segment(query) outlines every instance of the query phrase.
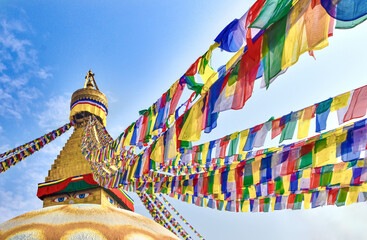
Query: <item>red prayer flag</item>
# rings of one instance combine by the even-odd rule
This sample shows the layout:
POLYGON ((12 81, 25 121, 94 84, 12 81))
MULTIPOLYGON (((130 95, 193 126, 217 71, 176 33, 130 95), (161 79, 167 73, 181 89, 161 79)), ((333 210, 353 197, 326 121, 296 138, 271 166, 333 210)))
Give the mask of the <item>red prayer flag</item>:
POLYGON ((222 139, 220 143, 221 150, 220 151, 220 156, 218 156, 222 159, 224 159, 226 156, 226 150, 228 145, 230 141, 229 140, 225 141, 227 139, 222 139))
POLYGON ((273 139, 280 134, 281 134, 282 131, 285 126, 286 125, 282 125, 281 127, 280 122, 281 118, 279 118, 272 121, 272 129, 271 138, 273 139))
POLYGON ((232 109, 236 110, 240 109, 244 106, 246 101, 251 97, 256 77, 260 62, 261 52, 263 39, 262 34, 253 44, 251 37, 251 31, 247 31, 247 40, 248 38, 247 44, 248 50, 244 54, 241 59, 237 82, 232 104, 232 109))
POLYGON ((197 72, 198 67, 198 63, 199 63, 202 57, 200 56, 190 67, 185 74, 187 76, 194 76, 197 72))
POLYGON ((269 181, 268 184, 268 193, 269 195, 273 194, 275 190, 275 186, 274 181, 269 181))
POLYGON ((353 94, 349 107, 344 117, 343 122, 346 122, 351 120, 352 119, 359 118, 365 116, 367 108, 367 84, 366 86, 356 89, 353 94))
POLYGON ((291 194, 288 196, 287 209, 293 209, 294 201, 295 203, 296 194, 291 194))
POLYGON ((301 157, 307 154, 313 150, 314 146, 314 142, 311 143, 303 146, 302 147, 299 154, 300 156, 298 157, 301 157))
POLYGON ((321 171, 322 167, 317 167, 319 168, 314 168, 312 171, 310 182, 310 189, 314 189, 319 187, 320 183, 320 179, 321 171))
POLYGON ((267 0, 258 0, 252 5, 248 12, 248 13, 245 26, 246 26, 246 28, 257 18, 262 8, 266 1, 267 0))
POLYGON ((185 83, 182 83, 178 82, 178 87, 177 85, 176 91, 172 97, 170 106, 169 115, 172 115, 175 111, 178 103, 183 92, 185 85, 185 83))
POLYGON ((334 189, 329 189, 327 201, 327 205, 334 205, 338 194, 339 190, 338 188, 334 189))

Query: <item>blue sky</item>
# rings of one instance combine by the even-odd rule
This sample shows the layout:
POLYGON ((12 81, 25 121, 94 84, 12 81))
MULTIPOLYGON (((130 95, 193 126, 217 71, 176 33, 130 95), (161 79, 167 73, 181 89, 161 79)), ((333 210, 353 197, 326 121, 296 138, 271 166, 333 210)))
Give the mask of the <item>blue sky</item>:
MULTIPOLYGON (((36 138, 68 122, 70 97, 73 92, 83 86, 85 73, 91 68, 101 91, 106 94, 109 102, 108 130, 115 139, 129 124, 137 119, 139 110, 147 108, 161 96, 213 42, 218 33, 231 21, 242 16, 254 1, 146 1, 132 1, 14 1, 0 1, 0 153, 36 138)), ((210 134, 203 135, 202 142, 221 137, 230 133, 248 128, 267 120, 272 116, 278 117, 366 84, 367 78, 364 73, 367 51, 365 44, 367 26, 365 22, 352 30, 335 30, 334 36, 330 38, 328 47, 315 53, 317 61, 306 54, 302 56, 297 64, 291 67, 266 90, 259 87, 259 82, 256 83, 253 96, 242 110, 222 113, 216 129, 210 134)), ((366 223, 367 205, 362 203, 340 208, 331 206, 310 210, 292 211, 288 210, 266 213, 230 213, 207 209, 169 199, 190 223, 207 239, 242 239, 246 237, 285 239, 295 238, 306 239, 339 239, 363 237, 366 223)), ((42 182, 55 158, 71 133, 69 132, 0 176, 0 222, 42 207, 42 202, 36 198, 37 183, 42 182)), ((229 57, 217 49, 213 54, 212 66, 219 67, 229 57)), ((136 201, 136 211, 144 215, 148 214, 132 193, 136 201)), ((336 119, 335 114, 329 117, 336 119)))

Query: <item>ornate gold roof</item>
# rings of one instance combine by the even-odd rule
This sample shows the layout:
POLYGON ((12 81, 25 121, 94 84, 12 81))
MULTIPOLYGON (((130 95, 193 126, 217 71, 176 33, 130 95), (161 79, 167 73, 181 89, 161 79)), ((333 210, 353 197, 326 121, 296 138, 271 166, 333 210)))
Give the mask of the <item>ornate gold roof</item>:
POLYGON ((70 120, 76 120, 74 116, 80 113, 85 112, 95 115, 102 119, 104 126, 106 122, 106 118, 108 110, 108 104, 106 96, 101 92, 99 91, 98 87, 94 78, 94 74, 93 74, 90 69, 85 78, 85 83, 83 88, 78 90, 73 93, 71 100, 70 106, 71 110, 70 115, 70 120), (78 104, 82 100, 91 100, 91 104, 84 103, 78 104), (92 105, 94 104, 99 106, 92 105))

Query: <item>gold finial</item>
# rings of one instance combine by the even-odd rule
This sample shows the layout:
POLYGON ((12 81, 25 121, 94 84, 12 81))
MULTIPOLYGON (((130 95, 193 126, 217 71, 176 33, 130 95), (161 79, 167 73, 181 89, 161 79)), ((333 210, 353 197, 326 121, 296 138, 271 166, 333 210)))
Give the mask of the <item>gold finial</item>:
POLYGON ((96 90, 99 90, 95 80, 94 77, 94 75, 96 74, 92 73, 91 69, 87 72, 87 76, 85 77, 86 81, 85 80, 84 88, 91 88, 95 87, 96 90))

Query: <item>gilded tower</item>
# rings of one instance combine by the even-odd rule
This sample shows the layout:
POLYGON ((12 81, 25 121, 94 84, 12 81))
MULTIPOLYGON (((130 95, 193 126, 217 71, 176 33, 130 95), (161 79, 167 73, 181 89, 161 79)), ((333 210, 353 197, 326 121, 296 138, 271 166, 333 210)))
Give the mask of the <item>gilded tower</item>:
MULTIPOLYGON (((74 131, 52 165, 49 171, 44 183, 39 184, 37 195, 43 202, 43 208, 26 213, 1 224, 0 225, 0 239, 66 239, 70 240, 79 239, 121 239, 125 240, 140 239, 152 240, 157 239, 178 239, 174 234, 157 223, 134 212, 133 200, 121 189, 106 189, 101 187, 94 181, 89 163, 84 157, 81 150, 81 144, 84 128, 91 115, 95 116, 105 127, 108 110, 106 96, 100 92, 94 79, 94 74, 89 71, 83 88, 76 91, 72 94, 70 120, 74 122, 74 131)), ((99 141, 98 136, 94 140, 99 141)))
POLYGON ((93 181, 91 168, 88 162, 82 154, 81 145, 84 127, 90 116, 93 115, 105 126, 108 112, 107 97, 99 90, 94 78, 94 74, 90 70, 85 78, 85 82, 84 87, 74 92, 71 98, 70 109, 70 121, 74 121, 74 131, 52 165, 45 180, 45 183, 39 184, 38 196, 43 202, 44 207, 58 205, 84 203, 107 205, 132 210, 134 206, 129 203, 129 197, 122 191, 114 189, 105 189, 99 186, 93 181))

